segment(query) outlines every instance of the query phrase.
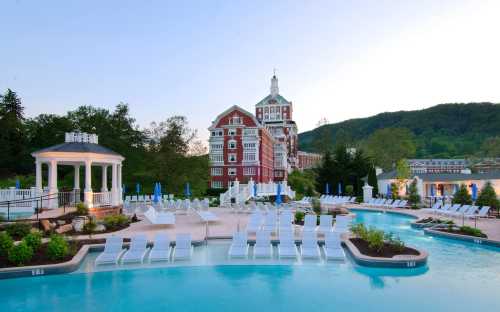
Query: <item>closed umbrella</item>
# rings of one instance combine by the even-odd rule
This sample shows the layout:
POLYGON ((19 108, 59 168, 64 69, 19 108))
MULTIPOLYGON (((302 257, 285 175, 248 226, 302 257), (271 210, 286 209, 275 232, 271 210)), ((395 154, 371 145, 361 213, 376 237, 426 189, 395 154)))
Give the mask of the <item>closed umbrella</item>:
POLYGON ((279 205, 282 203, 281 196, 281 183, 279 183, 278 182, 277 187, 276 204, 279 205))
POLYGON ((391 185, 389 184, 387 184, 386 194, 387 198, 391 198, 393 196, 391 196, 392 194, 391 189, 391 185))
POLYGON ((190 197, 191 196, 190 185, 188 181, 185 186, 185 195, 186 197, 190 197))
POLYGON ((330 192, 329 187, 330 189, 329 184, 330 183, 326 183, 325 186, 325 194, 328 195, 329 195, 330 192))
POLYGON ((474 203, 477 199, 478 193, 478 189, 476 184, 474 182, 472 185, 472 200, 474 203))
POLYGON ((342 186, 340 182, 338 184, 338 194, 339 196, 342 195, 342 186))
POLYGON ((141 187, 139 183, 136 183, 136 193, 139 194, 140 192, 141 187))
POLYGON ((159 192, 158 183, 155 183, 154 187, 153 196, 153 201, 156 203, 160 202, 159 201, 159 192))
POLYGON ((258 190, 257 183, 254 183, 253 192, 254 190, 254 197, 257 197, 258 190))
POLYGON ((21 187, 20 180, 18 179, 16 179, 15 186, 16 189, 20 189, 21 187))

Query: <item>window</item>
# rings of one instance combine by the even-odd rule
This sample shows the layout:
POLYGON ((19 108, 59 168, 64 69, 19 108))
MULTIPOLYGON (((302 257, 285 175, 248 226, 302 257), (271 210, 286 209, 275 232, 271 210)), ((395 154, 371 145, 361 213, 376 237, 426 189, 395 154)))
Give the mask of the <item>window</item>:
POLYGON ((228 141, 228 148, 231 149, 236 149, 237 144, 236 141, 232 140, 228 141))
POLYGON ((276 107, 276 113, 280 113, 280 107, 278 107, 280 106, 276 107))
POLYGON ((256 168, 254 167, 244 167, 244 171, 243 174, 247 176, 252 176, 256 174, 256 168))
POLYGON ((222 181, 212 181, 211 184, 212 188, 223 188, 223 186, 222 181))
POLYGON ((222 150, 223 148, 223 144, 211 144, 211 150, 222 150))
POLYGON ((244 153, 244 161, 255 161, 256 159, 256 154, 254 153, 244 153))
POLYGON ((234 125, 238 125, 242 123, 242 118, 238 116, 235 116, 233 117, 229 120, 230 124, 234 125))
POLYGON ((210 160, 213 162, 223 162, 223 154, 210 154, 210 160))
POLYGON ((269 113, 269 108, 267 107, 265 107, 264 110, 265 113, 269 113))
POLYGON ((228 154, 228 161, 231 162, 235 162, 237 161, 237 157, 235 153, 232 153, 228 154))
POLYGON ((264 120, 268 120, 269 119, 269 115, 267 114, 264 115, 264 120))
POLYGON ((229 129, 228 131, 228 135, 233 136, 237 135, 236 134, 236 129, 229 129))
POLYGON ((236 172, 237 172, 236 168, 228 168, 228 175, 231 176, 236 176, 236 172))
POLYGON ((254 149, 256 146, 256 144, 254 143, 244 143, 244 148, 247 149, 254 149))
POLYGON ((211 135, 215 137, 216 136, 221 136, 223 135, 223 131, 221 130, 215 130, 217 131, 213 131, 212 130, 211 135))
POLYGON ((274 113, 274 107, 271 107, 270 109, 270 113, 274 113))
POLYGON ((211 168, 211 175, 214 176, 222 176, 222 168, 211 168))

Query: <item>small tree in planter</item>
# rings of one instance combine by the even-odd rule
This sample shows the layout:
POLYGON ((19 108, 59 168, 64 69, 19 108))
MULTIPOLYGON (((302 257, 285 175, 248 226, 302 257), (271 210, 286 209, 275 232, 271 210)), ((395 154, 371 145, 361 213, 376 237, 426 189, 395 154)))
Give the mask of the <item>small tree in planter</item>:
POLYGON ((455 194, 453 197, 452 202, 455 204, 468 205, 472 204, 472 199, 470 194, 469 193, 465 184, 462 184, 459 189, 455 194))
POLYGON ((86 205, 82 202, 78 202, 76 206, 76 214, 81 216, 88 215, 88 209, 86 205))
POLYGON ((319 200, 315 198, 312 201, 312 208, 316 215, 320 215, 321 213, 321 204, 319 200))
POLYGON ((483 187, 481 190, 476 202, 477 205, 482 206, 489 206, 493 209, 500 209, 500 201, 499 201, 496 193, 490 182, 488 181, 483 187))
POLYGON ((349 196, 353 196, 354 194, 354 189, 353 185, 347 185, 345 188, 346 195, 349 196))
POLYGON ((409 194, 408 199, 413 209, 416 209, 421 200, 420 196, 418 193, 417 186, 417 182, 415 178, 410 185, 409 188, 409 194))
POLYGON ((399 197, 399 186, 395 183, 391 183, 390 187, 391 191, 391 195, 392 199, 398 199, 399 197))

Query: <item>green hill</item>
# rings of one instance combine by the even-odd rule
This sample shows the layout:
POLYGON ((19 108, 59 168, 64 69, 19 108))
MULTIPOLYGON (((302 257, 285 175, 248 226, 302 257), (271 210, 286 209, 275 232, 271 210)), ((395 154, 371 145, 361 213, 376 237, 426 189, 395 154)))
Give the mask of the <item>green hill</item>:
POLYGON ((363 145, 364 141, 376 130, 386 128, 408 128, 414 135, 414 140, 417 148, 415 157, 427 157, 431 158, 446 157, 457 157, 468 156, 477 154, 484 140, 490 137, 500 136, 500 104, 486 103, 471 103, 467 104, 443 104, 422 110, 382 113, 371 117, 347 120, 339 123, 325 125, 310 131, 299 134, 299 149, 307 151, 317 151, 318 142, 325 139, 334 143, 340 141, 356 146, 363 145))

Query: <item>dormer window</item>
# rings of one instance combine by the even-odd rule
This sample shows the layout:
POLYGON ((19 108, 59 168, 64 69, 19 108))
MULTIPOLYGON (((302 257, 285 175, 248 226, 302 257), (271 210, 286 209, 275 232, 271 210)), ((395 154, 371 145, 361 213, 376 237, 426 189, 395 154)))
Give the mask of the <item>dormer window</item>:
POLYGON ((237 125, 242 124, 242 118, 236 115, 234 116, 229 119, 229 123, 232 125, 237 125))

